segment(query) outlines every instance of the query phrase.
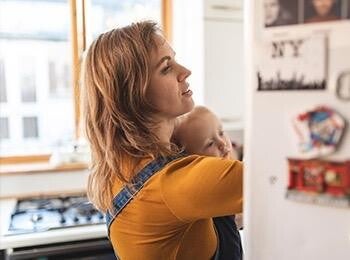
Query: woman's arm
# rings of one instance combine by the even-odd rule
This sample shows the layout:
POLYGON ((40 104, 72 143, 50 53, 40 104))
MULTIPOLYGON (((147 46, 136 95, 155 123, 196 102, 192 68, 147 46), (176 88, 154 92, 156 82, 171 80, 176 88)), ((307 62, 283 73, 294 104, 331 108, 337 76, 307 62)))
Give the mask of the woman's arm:
POLYGON ((242 162, 235 160, 229 160, 216 157, 199 156, 193 155, 176 161, 170 164, 165 168, 165 172, 162 177, 162 193, 164 201, 172 212, 180 219, 184 221, 190 221, 198 219, 230 215, 242 212, 243 196, 242 182, 243 176, 243 166, 242 162))

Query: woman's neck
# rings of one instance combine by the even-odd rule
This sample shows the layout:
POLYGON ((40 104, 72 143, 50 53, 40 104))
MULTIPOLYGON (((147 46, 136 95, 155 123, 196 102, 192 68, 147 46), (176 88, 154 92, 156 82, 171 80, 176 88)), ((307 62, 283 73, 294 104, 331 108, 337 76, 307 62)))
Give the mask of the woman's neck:
POLYGON ((162 120, 157 126, 155 130, 155 133, 159 139, 161 143, 169 143, 170 146, 170 140, 174 130, 175 120, 173 119, 171 120, 162 120))

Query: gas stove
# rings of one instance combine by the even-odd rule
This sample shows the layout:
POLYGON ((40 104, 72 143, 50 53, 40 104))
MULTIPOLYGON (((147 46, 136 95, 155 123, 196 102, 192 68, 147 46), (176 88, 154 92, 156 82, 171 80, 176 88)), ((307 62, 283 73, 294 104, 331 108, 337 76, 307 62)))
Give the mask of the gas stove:
POLYGON ((5 235, 13 235, 46 231, 50 230, 81 226, 101 224, 105 223, 104 216, 97 210, 94 207, 88 200, 86 196, 62 196, 60 197, 25 199, 18 201, 12 214, 8 231, 5 235))

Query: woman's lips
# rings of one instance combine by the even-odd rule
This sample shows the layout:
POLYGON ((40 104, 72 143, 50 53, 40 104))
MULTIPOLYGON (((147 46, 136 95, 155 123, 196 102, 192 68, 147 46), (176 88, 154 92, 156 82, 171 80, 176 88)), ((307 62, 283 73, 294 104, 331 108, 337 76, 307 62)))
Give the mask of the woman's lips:
POLYGON ((181 94, 184 96, 192 96, 193 93, 192 90, 189 89, 181 94))

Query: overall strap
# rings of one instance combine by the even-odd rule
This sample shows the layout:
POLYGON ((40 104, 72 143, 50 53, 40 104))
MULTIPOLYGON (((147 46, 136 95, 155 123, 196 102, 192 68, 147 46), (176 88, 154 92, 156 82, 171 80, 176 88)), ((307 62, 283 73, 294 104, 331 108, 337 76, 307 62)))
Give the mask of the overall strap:
POLYGON ((123 209, 134 197, 143 187, 144 183, 157 172, 170 162, 186 155, 184 153, 180 153, 175 155, 166 157, 160 157, 154 160, 147 165, 132 179, 131 184, 128 184, 123 187, 118 194, 114 197, 113 201, 113 205, 112 209, 107 211, 106 216, 106 222, 108 230, 108 237, 109 235, 109 229, 111 224, 114 220, 120 213, 123 209))

